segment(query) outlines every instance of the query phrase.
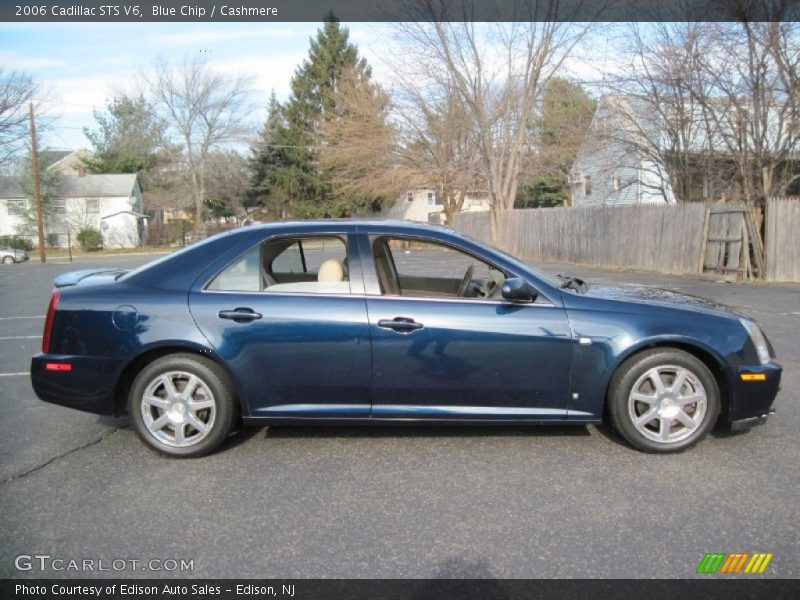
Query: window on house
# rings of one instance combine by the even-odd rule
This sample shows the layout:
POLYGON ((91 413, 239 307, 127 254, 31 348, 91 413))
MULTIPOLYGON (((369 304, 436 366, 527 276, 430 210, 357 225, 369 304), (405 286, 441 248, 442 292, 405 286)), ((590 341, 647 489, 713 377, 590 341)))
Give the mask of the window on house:
POLYGON ((427 202, 430 206, 434 205, 434 193, 430 191, 428 192, 427 193, 427 202))
POLYGON ((86 199, 86 209, 87 213, 95 213, 99 212, 99 199, 86 199))
POLYGON ((592 179, 590 175, 588 175, 584 177, 584 192, 585 196, 590 196, 592 193, 592 179))
POLYGON ((407 196, 406 198, 408 202, 413 202, 414 198, 414 196, 413 192, 409 191, 408 193, 407 191, 407 196))
POLYGON ((23 199, 19 200, 7 200, 7 210, 8 214, 21 214, 25 212, 26 208, 26 200, 23 199))
POLYGON ((66 199, 56 199, 52 200, 50 213, 54 214, 66 214, 66 199))
POLYGON ((619 175, 615 174, 613 174, 611 184, 612 182, 612 188, 614 192, 619 191, 620 187, 620 179, 619 175))

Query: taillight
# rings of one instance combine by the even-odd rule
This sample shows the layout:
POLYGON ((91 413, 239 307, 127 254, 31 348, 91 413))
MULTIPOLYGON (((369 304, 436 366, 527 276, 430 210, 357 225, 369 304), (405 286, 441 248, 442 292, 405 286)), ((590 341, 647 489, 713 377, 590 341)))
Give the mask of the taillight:
POLYGON ((60 291, 55 289, 51 298, 46 317, 42 341, 42 353, 48 353, 50 349, 51 334, 56 307, 60 297, 60 291))

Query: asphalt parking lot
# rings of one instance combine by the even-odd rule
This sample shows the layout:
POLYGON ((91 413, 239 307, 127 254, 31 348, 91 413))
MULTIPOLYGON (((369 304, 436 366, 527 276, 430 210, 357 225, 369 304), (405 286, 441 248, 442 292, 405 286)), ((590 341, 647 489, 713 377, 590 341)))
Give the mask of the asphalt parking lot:
POLYGON ((331 578, 454 577, 536 578, 541 577, 692 577, 705 552, 774 552, 765 577, 797 578, 800 568, 800 285, 728 284, 698 279, 547 264, 544 270, 577 274, 593 284, 623 281, 673 288, 735 305, 760 320, 786 370, 775 416, 765 425, 739 435, 717 432, 690 452, 667 456, 644 455, 627 447, 606 427, 363 428, 343 427, 248 429, 228 441, 221 451, 202 459, 183 461, 161 458, 141 444, 125 421, 99 417, 45 404, 35 398, 27 374, 30 356, 37 351, 53 277, 66 270, 105 265, 133 267, 155 257, 153 255, 0 266, 0 577, 146 576, 331 578), (63 559, 193 560, 192 572, 150 572, 128 567, 119 572, 19 571, 13 566, 17 555, 39 553, 63 559))

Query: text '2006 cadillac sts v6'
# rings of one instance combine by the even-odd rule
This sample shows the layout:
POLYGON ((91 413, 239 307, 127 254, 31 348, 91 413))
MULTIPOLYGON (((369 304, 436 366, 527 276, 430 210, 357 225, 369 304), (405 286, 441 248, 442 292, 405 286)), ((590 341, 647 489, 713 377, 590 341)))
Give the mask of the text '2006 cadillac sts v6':
POLYGON ((100 414, 128 414, 143 442, 170 456, 199 456, 214 450, 238 424, 313 423, 599 423, 605 416, 630 445, 647 452, 678 452, 700 441, 720 419, 738 428, 761 422, 771 413, 782 373, 768 341, 754 320, 710 302, 664 290, 638 287, 591 287, 577 278, 541 274, 513 257, 443 228, 405 222, 334 220, 256 225, 217 235, 132 271, 92 269, 57 276, 46 320, 42 351, 32 359, 31 376, 36 394, 45 401, 100 414))

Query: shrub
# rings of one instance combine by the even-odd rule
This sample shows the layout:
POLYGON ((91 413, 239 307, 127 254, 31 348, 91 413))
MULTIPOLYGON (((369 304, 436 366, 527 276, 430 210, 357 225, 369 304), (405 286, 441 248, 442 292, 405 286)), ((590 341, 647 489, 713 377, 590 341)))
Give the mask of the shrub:
POLYGON ((34 249, 34 245, 31 240, 25 237, 20 237, 12 235, 0 236, 0 246, 4 246, 15 249, 30 251, 34 249))
POLYGON ((85 227, 78 232, 77 241, 84 251, 96 251, 102 247, 102 234, 98 229, 90 227, 85 227))

